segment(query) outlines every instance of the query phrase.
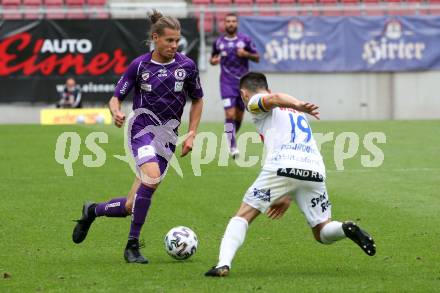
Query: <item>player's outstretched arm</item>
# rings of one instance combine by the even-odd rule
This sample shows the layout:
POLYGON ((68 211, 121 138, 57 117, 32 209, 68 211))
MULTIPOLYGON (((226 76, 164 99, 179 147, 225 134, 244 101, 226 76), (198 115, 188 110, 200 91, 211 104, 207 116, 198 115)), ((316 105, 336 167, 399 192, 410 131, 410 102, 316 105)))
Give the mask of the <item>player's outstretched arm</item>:
POLYGON ((110 100, 109 103, 109 108, 111 113, 114 120, 115 125, 120 128, 123 124, 125 120, 125 115, 121 110, 121 102, 118 97, 113 96, 110 100))
POLYGON ((203 100, 204 99, 201 98, 197 99, 193 99, 192 102, 190 110, 190 116, 189 123, 188 136, 183 143, 182 148, 182 153, 181 155, 182 157, 188 154, 192 149, 193 145, 193 141, 196 135, 198 126, 199 125, 202 113, 203 105, 203 100))
POLYGON ((266 109, 272 109, 276 107, 280 107, 291 108, 309 114, 319 120, 319 112, 317 111, 319 107, 315 104, 306 102, 293 97, 287 94, 281 93, 274 93, 263 97, 263 103, 266 109))

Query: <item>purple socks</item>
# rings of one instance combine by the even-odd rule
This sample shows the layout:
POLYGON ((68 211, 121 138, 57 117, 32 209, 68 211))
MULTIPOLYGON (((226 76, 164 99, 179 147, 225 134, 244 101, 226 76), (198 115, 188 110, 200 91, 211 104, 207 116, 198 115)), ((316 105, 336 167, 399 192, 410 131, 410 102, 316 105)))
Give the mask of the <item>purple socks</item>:
POLYGON ((137 190, 133 207, 132 216, 131 226, 129 236, 129 238, 133 238, 138 239, 147 214, 151 203, 151 199, 155 189, 148 187, 143 184, 141 184, 138 190, 137 190))
POLYGON ((231 150, 236 148, 236 123, 234 120, 230 119, 225 119, 224 127, 225 131, 229 144, 231 150))
POLYGON ((235 131, 236 133, 240 130, 242 122, 240 121, 234 121, 235 123, 235 131))
POLYGON ((97 217, 105 216, 110 217, 126 217, 128 214, 126 210, 125 205, 127 200, 124 196, 123 198, 116 198, 109 201, 108 202, 98 203, 95 208, 95 213, 97 217))

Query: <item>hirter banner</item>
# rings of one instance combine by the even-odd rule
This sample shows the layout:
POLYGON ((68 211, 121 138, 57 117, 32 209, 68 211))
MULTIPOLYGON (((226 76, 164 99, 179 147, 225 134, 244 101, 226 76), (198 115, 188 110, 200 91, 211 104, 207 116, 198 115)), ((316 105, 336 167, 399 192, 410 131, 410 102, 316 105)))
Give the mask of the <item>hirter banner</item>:
POLYGON ((440 70, 440 16, 384 16, 334 17, 316 16, 314 17, 240 17, 240 30, 250 36, 256 45, 261 56, 260 63, 251 63, 251 69, 262 71, 296 72, 386 72, 407 71, 440 70))
MULTIPOLYGON (((58 92, 62 91, 66 78, 73 77, 82 90, 82 102, 106 101, 110 98, 114 90, 114 86, 132 60, 138 56, 147 52, 151 49, 147 43, 150 26, 147 20, 132 19, 128 20, 70 20, 0 21, 0 103, 25 101, 36 102, 55 102, 58 98, 58 92)), ((197 21, 193 19, 180 19, 182 27, 182 37, 178 49, 197 62, 199 51, 199 35, 197 31, 197 21)))

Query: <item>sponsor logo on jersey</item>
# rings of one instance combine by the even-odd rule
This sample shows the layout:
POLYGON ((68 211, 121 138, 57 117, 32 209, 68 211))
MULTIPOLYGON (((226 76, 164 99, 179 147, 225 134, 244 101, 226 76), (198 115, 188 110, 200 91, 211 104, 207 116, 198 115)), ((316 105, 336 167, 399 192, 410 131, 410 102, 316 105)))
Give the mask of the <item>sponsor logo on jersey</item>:
POLYGON ((129 83, 128 82, 127 80, 123 85, 120 91, 121 94, 125 94, 129 83))
POLYGON ((152 85, 150 84, 145 83, 141 83, 140 86, 142 90, 149 92, 151 92, 152 88, 152 85))
POLYGON ((271 191, 270 189, 266 189, 268 190, 254 188, 253 193, 253 195, 256 199, 268 202, 270 202, 271 196, 271 191))
POLYGON ((184 82, 182 81, 178 81, 180 82, 175 82, 174 91, 177 92, 181 92, 183 88, 184 82))
POLYGON ((150 73, 148 72, 143 72, 141 75, 142 80, 146 81, 146 79, 147 81, 150 75, 150 73))
POLYGON ((158 75, 156 75, 160 78, 161 77, 166 77, 168 76, 168 72, 167 69, 163 68, 158 70, 158 75))
POLYGON ((301 169, 293 168, 281 168, 277 170, 277 175, 280 176, 294 178, 299 180, 310 181, 318 182, 322 182, 324 181, 324 177, 319 173, 315 171, 301 169))
POLYGON ((184 80, 186 76, 186 72, 185 69, 179 68, 181 69, 176 69, 174 73, 175 78, 176 80, 180 80, 180 81, 184 80))

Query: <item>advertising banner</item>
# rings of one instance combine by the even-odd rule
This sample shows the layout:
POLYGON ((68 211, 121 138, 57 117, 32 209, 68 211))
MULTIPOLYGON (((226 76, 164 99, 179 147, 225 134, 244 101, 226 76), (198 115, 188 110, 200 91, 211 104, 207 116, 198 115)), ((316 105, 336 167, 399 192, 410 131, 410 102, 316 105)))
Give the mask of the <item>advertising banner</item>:
MULTIPOLYGON (((21 101, 40 102, 55 102, 58 98, 58 92, 62 91, 65 82, 68 77, 73 77, 82 90, 82 102, 91 102, 108 100, 112 95, 114 86, 131 61, 138 56, 147 52, 151 49, 147 44, 149 27, 149 21, 137 19, 123 20, 119 19, 105 20, 86 20, 42 20, 30 21, 22 20, 0 21, 0 102, 17 102, 21 101)), ((197 30, 197 23, 195 19, 181 19, 182 29, 182 35, 179 50, 197 62, 199 47, 199 36, 197 30)))
POLYGON ((440 17, 434 16, 397 16, 331 17, 317 16, 303 17, 240 17, 240 30, 251 37, 262 57, 259 64, 251 63, 251 69, 260 71, 295 72, 383 72, 408 71, 440 70, 440 17))

